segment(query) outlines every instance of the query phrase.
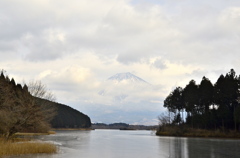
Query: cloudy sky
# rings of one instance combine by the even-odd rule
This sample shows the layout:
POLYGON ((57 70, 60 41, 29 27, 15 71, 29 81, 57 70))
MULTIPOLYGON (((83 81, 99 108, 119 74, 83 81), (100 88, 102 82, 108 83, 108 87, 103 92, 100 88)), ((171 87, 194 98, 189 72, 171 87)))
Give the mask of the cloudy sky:
POLYGON ((161 107, 164 99, 175 86, 184 86, 193 78, 199 83, 202 77, 206 76, 214 83, 220 74, 225 74, 233 67, 238 74, 240 74, 240 0, 234 0, 113 0, 68 0, 0 0, 0 68, 6 70, 10 77, 14 77, 17 82, 33 80, 41 80, 55 95, 58 102, 66 104, 83 112, 91 117, 93 122, 125 122, 133 124, 156 124, 156 117, 165 109, 161 107), (105 80, 114 74, 122 72, 130 72, 151 84, 154 88, 144 90, 140 88, 134 91, 131 101, 122 103, 114 103, 109 97, 101 98, 97 93, 106 86, 105 80))

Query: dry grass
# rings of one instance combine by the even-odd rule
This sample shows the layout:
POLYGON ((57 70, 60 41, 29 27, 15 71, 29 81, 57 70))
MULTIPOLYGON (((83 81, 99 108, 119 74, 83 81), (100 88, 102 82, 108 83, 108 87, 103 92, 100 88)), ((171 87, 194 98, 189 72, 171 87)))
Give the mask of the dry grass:
POLYGON ((25 142, 12 142, 8 141, 8 142, 1 140, 0 141, 0 157, 4 156, 15 155, 32 154, 42 153, 46 153, 50 154, 51 153, 55 153, 57 152, 57 148, 54 144, 41 142, 29 142, 31 141, 25 142))
POLYGON ((48 134, 56 134, 56 132, 54 131, 48 131, 48 134))

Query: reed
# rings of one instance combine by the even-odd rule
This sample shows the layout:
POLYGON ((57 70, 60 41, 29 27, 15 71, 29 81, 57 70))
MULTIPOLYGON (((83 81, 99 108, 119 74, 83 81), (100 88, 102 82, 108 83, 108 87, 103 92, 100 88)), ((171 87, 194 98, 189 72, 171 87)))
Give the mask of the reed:
POLYGON ((5 156, 15 155, 32 154, 38 154, 43 153, 47 154, 56 153, 57 151, 57 146, 53 145, 55 144, 40 142, 33 142, 29 141, 25 142, 15 142, 0 140, 0 157, 5 156))
POLYGON ((48 131, 48 134, 56 134, 56 132, 54 131, 48 131))

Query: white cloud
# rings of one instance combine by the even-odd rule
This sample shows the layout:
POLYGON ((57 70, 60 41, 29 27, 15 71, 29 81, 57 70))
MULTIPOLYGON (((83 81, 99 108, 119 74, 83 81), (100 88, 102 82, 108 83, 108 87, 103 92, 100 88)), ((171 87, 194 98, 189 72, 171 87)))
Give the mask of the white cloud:
POLYGON ((160 112, 162 108, 162 101, 175 86, 185 86, 192 78, 199 82, 204 75, 214 82, 221 73, 226 73, 232 68, 240 73, 239 65, 240 31, 239 27, 240 11, 240 4, 238 0, 227 1, 223 0, 202 1, 178 0, 159 1, 153 0, 149 1, 145 0, 138 1, 134 0, 94 0, 90 2, 86 0, 74 0, 70 1, 56 0, 25 0, 19 1, 13 0, 11 1, 0 1, 0 67, 7 70, 11 76, 15 78, 18 83, 24 80, 40 79, 55 93, 58 100, 66 104, 70 104, 81 111, 89 112, 94 119, 105 120, 113 119, 110 114, 119 115, 119 120, 129 120, 133 119, 133 122, 141 122, 141 118, 131 113, 132 117, 123 114, 124 109, 128 111, 138 110, 137 114, 145 115, 149 122, 156 117, 145 114, 152 111, 160 112), (114 104, 113 95, 102 97, 98 95, 99 91, 108 87, 114 95, 120 93, 111 85, 107 85, 103 82, 110 76, 122 72, 131 72, 152 84, 154 88, 139 87, 135 89, 130 86, 116 87, 133 94, 125 99, 124 104, 114 104), (109 117, 102 119, 106 112, 109 117), (141 113, 144 109, 146 113, 141 113))

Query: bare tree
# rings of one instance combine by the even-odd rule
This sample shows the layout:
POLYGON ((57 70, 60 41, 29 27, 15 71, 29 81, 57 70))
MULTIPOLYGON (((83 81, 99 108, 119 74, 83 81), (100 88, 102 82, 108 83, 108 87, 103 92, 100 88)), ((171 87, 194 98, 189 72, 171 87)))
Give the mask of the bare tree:
POLYGON ((173 120, 173 117, 171 116, 174 116, 169 114, 171 113, 167 112, 163 112, 158 116, 159 124, 158 131, 164 131, 166 126, 171 124, 173 120))
POLYGON ((46 85, 42 84, 42 82, 40 81, 30 81, 28 84, 28 90, 32 96, 39 98, 40 98, 51 101, 55 101, 56 99, 55 97, 50 90, 47 89, 46 85))
POLYGON ((161 126, 163 126, 171 123, 172 119, 170 115, 169 116, 168 112, 162 112, 158 117, 160 127, 161 126))
POLYGON ((38 131, 45 130, 50 128, 50 124, 49 123, 56 114, 56 109, 53 104, 53 103, 56 99, 52 92, 51 91, 47 89, 46 85, 42 84, 42 82, 40 81, 30 81, 27 87, 29 92, 33 97, 32 98, 35 105, 38 109, 38 116, 34 117, 39 121, 38 128, 36 129, 34 129, 38 131), (40 121, 38 120, 40 119, 40 121))

